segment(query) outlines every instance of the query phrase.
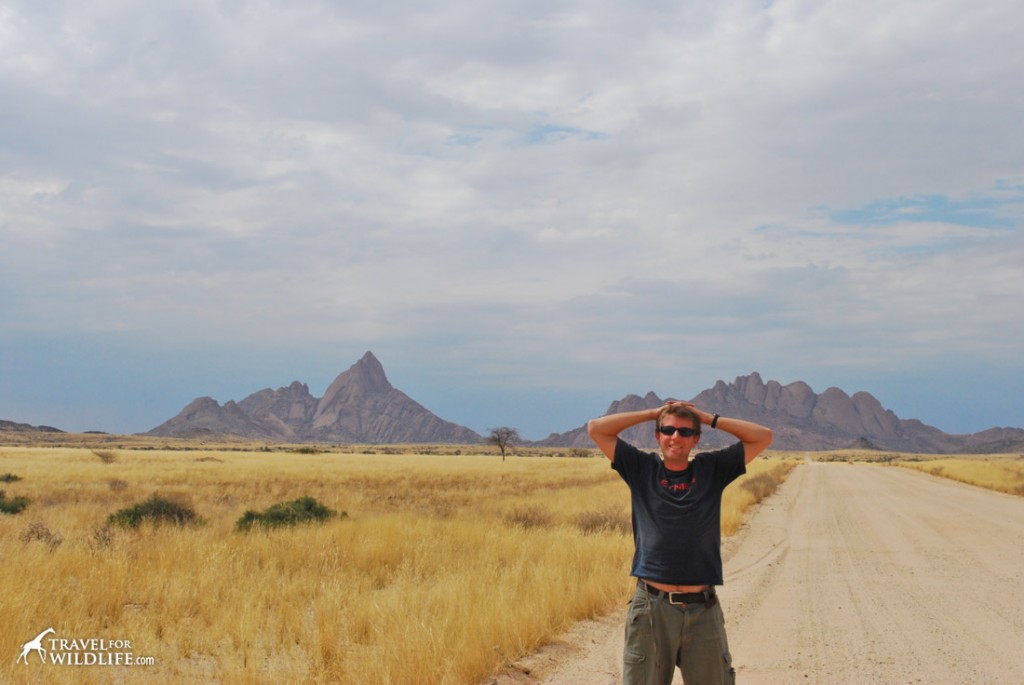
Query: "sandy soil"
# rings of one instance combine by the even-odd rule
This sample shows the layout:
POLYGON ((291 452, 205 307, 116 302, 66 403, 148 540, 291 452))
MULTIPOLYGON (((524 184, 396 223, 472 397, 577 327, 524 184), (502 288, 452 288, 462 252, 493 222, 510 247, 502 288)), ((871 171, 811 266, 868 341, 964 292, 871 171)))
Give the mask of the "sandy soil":
MULTIPOLYGON (((795 471, 777 494, 756 509, 746 527, 724 545, 726 583, 720 590, 738 682, 745 684, 832 683, 896 683, 963 684, 1024 683, 1024 500, 899 468, 842 464, 807 463, 795 471)), ((600 620, 581 623, 556 643, 520 661, 485 683, 499 685, 610 685, 620 682, 624 608, 600 620)))

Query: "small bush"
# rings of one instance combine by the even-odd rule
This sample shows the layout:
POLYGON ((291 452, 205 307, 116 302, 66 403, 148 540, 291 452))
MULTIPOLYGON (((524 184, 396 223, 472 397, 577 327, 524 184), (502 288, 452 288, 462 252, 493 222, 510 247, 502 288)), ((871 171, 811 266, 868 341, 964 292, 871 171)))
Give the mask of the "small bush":
POLYGON ((582 513, 576 516, 574 523, 583 533, 588 534, 607 532, 615 532, 628 534, 632 532, 631 518, 629 514, 616 509, 609 508, 601 511, 590 511, 582 513))
POLYGON ((115 452, 108 450, 96 450, 92 450, 93 454, 99 458, 103 463, 115 463, 117 460, 117 455, 115 452))
POLYGON ((771 495, 777 488, 780 482, 770 473, 762 473, 752 476, 741 482, 740 487, 750 492, 755 498, 754 502, 759 502, 771 495))
POLYGON ((4 491, 0 491, 0 513, 9 514, 18 514, 26 508, 30 502, 29 498, 21 497, 16 497, 9 499, 6 498, 4 491))
POLYGON ((101 526, 97 526, 93 529, 91 537, 89 541, 89 546, 92 550, 96 551, 108 548, 113 544, 114 538, 114 532, 112 528, 108 523, 101 526))
POLYGON ((505 521, 511 525, 528 529, 533 528, 547 528, 553 526, 553 520, 552 516, 549 512, 539 509, 517 508, 504 516, 505 521))
POLYGON ((27 544, 34 541, 42 542, 49 547, 50 551, 53 551, 62 544, 63 540, 61 536, 50 531, 44 524, 37 522, 33 522, 20 534, 20 539, 23 543, 27 544))
POLYGON ((136 528, 145 521, 149 521, 157 525, 168 524, 182 526, 190 524, 201 524, 202 520, 192 509, 178 502, 155 495, 147 500, 132 507, 123 509, 108 517, 107 524, 130 528, 136 528))
POLYGON ((0 476, 0 482, 14 482, 19 481, 23 478, 12 473, 7 473, 0 476))
MULTIPOLYGON (((277 503, 262 512, 256 512, 248 509, 236 523, 236 530, 242 532, 248 531, 255 526, 261 526, 265 528, 275 528, 287 525, 292 526, 302 523, 318 521, 325 521, 338 516, 337 512, 319 503, 313 497, 305 496, 289 502, 277 503)), ((347 518, 347 513, 341 512, 341 518, 347 518)))

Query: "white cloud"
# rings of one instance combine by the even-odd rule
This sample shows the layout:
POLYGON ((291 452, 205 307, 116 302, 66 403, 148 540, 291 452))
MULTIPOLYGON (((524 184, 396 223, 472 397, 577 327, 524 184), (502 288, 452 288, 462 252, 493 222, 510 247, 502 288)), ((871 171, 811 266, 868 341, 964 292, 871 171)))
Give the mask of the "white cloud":
POLYGON ((1021 279, 1023 54, 1016 47, 1024 13, 1013 1, 866 2, 528 3, 343 6, 333 3, 128 3, 112 1, 56 5, 7 2, 0 26, 0 230, 1 326, 24 330, 122 331, 189 343, 330 345, 332 340, 475 366, 482 383, 553 383, 549 360, 581 386, 614 364, 619 379, 652 378, 680 348, 704 349, 700 363, 728 374, 763 369, 899 367, 909 358, 1021 357, 1022 325, 1010 314, 1024 289, 1021 279))

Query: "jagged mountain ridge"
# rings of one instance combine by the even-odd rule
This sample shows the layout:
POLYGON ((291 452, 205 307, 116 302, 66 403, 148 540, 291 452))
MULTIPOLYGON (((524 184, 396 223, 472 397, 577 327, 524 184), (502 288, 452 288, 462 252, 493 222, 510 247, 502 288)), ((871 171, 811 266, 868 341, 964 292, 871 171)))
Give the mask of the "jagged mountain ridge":
MULTIPOLYGON (((749 375, 737 377, 732 383, 719 382, 689 400, 699 406, 726 416, 751 420, 771 427, 775 433, 772 448, 790 450, 832 450, 867 445, 895 451, 927 453, 993 453, 1024 449, 1024 430, 1017 428, 995 428, 969 435, 952 435, 914 419, 900 419, 867 392, 857 392, 851 396, 839 388, 831 387, 818 395, 805 382, 799 381, 784 386, 776 381, 764 382, 756 371, 749 375)), ((645 397, 631 395, 612 403, 606 414, 660 407, 666 401, 650 391, 645 397)), ((593 447, 584 425, 565 433, 551 435, 537 443, 550 446, 593 447)), ((643 424, 625 431, 622 438, 645 448, 656 448, 652 424, 643 424)), ((705 429, 701 439, 702 448, 726 445, 731 437, 719 431, 705 429)))
POLYGON ((472 444, 484 442, 482 436, 468 428, 441 419, 389 383, 381 363, 368 351, 360 360, 332 382, 322 398, 312 396, 306 384, 297 381, 278 390, 263 389, 238 402, 229 401, 222 405, 212 398, 200 396, 174 417, 145 434, 172 437, 196 437, 206 435, 227 435, 284 442, 332 442, 377 444, 398 443, 447 443, 472 444))
MULTIPOLYGON (((150 435, 182 437, 225 435, 280 442, 409 443, 480 444, 485 438, 468 428, 442 420, 390 384, 381 363, 369 352, 332 382, 321 399, 312 396, 307 385, 298 381, 276 390, 263 389, 238 402, 229 401, 222 405, 210 397, 198 397, 175 417, 146 433, 150 435)), ((1024 450, 1024 430, 1017 428, 995 428, 969 435, 951 435, 919 421, 900 419, 866 391, 849 394, 834 386, 819 394, 801 380, 784 386, 775 381, 764 382, 757 371, 728 383, 721 381, 690 399, 698 405, 724 415, 752 420, 774 428, 774 449, 817 451, 855 447, 926 453, 976 452, 991 453, 1024 450)), ((594 447, 583 425, 564 433, 555 433, 542 440, 523 444, 565 447, 594 447)), ((643 397, 631 394, 610 404, 607 414, 661 406, 666 401, 650 391, 643 397)), ((627 430, 622 437, 647 449, 657 446, 649 423, 627 430)), ((721 446, 732 438, 720 431, 707 430, 701 440, 701 447, 721 446)))

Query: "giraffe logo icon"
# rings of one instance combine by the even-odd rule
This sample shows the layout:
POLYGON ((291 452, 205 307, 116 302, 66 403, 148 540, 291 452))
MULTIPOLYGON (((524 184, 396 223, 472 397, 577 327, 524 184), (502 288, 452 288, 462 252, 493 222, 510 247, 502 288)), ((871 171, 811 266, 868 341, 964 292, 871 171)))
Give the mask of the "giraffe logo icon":
POLYGON ((27 666, 29 652, 33 651, 37 652, 41 661, 45 664, 46 655, 46 651, 42 646, 43 637, 51 633, 56 633, 52 626, 39 634, 33 639, 23 645, 21 653, 15 663, 23 660, 27 666))

